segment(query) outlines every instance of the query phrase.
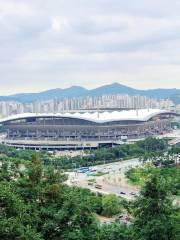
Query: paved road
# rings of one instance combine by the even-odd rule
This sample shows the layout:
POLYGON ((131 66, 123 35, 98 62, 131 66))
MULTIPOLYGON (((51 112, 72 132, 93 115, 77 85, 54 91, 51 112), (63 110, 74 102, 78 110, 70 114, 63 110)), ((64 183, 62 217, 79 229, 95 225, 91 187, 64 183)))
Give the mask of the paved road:
POLYGON ((116 184, 112 182, 107 181, 107 176, 120 176, 122 180, 125 179, 124 174, 129 168, 137 166, 141 164, 138 159, 133 159, 129 160, 107 164, 100 165, 91 167, 91 169, 95 169, 99 172, 108 171, 108 175, 106 175, 98 177, 90 177, 86 175, 88 174, 82 173, 78 173, 74 172, 70 173, 68 182, 66 182, 70 185, 75 185, 81 187, 90 189, 92 191, 101 193, 108 194, 112 193, 125 198, 130 199, 134 198, 134 196, 130 193, 134 192, 132 193, 138 194, 139 190, 135 187, 124 183, 124 181, 120 184, 116 184), (96 178, 96 183, 92 186, 93 185, 88 185, 88 180, 93 179, 91 178, 96 178), (102 187, 102 189, 98 189, 94 187, 97 184, 100 184, 102 187), (125 193, 126 194, 121 194, 121 192, 125 193))

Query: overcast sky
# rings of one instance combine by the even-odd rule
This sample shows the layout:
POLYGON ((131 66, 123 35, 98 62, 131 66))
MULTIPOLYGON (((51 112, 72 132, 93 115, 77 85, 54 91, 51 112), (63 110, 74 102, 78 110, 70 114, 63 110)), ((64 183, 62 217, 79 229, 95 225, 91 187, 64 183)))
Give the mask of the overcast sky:
POLYGON ((165 88, 180 88, 180 0, 83 0, 0 0, 0 95, 5 95, 18 92, 36 92, 47 89, 58 88, 64 88, 74 85, 80 85, 89 88, 93 88, 102 85, 117 82, 141 89, 162 87, 165 88))

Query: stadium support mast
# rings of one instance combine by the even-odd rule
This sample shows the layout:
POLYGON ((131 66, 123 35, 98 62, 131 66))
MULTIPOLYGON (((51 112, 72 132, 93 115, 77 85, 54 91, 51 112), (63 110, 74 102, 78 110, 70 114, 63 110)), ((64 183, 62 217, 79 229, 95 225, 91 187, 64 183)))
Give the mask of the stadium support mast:
POLYGON ((136 108, 136 116, 138 116, 138 108, 136 108))
POLYGON ((100 116, 99 111, 99 107, 98 105, 97 111, 98 115, 98 120, 100 116))

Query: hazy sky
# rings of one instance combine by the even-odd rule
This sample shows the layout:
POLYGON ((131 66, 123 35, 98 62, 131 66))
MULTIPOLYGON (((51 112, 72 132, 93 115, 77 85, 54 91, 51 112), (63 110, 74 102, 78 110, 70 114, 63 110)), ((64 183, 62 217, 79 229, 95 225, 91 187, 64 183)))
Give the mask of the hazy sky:
POLYGON ((93 88, 102 85, 117 82, 138 88, 154 88, 158 87, 171 88, 175 87, 180 88, 180 0, 61 0, 0 0, 0 95, 8 94, 18 92, 34 92, 57 87, 64 88, 73 85, 81 85, 89 88, 93 88))

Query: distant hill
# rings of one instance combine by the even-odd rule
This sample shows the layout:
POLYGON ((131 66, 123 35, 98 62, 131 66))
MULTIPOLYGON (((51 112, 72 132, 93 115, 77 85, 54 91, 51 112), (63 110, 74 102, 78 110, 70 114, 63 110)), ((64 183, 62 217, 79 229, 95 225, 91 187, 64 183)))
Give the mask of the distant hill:
POLYGON ((89 93, 90 96, 99 96, 107 94, 126 94, 133 95, 138 94, 138 90, 132 88, 118 83, 114 83, 110 85, 104 85, 106 86, 99 87, 95 89, 90 90, 89 93))
POLYGON ((180 92, 179 94, 171 95, 171 100, 176 104, 180 104, 180 92))
POLYGON ((6 96, 0 96, 0 101, 8 101, 12 100, 22 102, 29 102, 40 101, 49 100, 54 98, 58 98, 60 99, 77 97, 94 96, 101 96, 107 94, 118 94, 139 95, 146 96, 154 98, 167 98, 171 99, 176 103, 180 103, 180 89, 172 88, 174 89, 159 89, 141 90, 135 89, 118 83, 114 83, 112 84, 103 86, 90 90, 87 89, 79 86, 73 86, 69 88, 63 89, 60 88, 54 89, 49 90, 37 93, 24 93, 6 96))

